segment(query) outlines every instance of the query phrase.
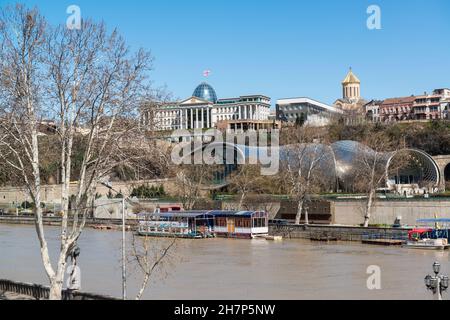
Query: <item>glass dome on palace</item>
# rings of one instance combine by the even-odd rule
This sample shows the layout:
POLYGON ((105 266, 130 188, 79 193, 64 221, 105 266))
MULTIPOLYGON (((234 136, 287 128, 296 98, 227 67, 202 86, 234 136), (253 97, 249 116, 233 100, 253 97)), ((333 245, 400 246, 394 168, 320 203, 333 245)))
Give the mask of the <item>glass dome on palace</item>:
POLYGON ((218 99, 217 100, 217 95, 213 87, 207 83, 203 82, 195 89, 193 95, 191 96, 196 97, 214 103, 216 103, 218 99))

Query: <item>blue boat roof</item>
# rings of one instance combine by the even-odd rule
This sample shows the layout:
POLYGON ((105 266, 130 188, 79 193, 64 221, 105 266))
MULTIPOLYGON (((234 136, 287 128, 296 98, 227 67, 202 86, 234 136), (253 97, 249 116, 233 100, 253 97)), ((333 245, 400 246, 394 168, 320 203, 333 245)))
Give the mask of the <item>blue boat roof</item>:
POLYGON ((253 211, 211 211, 209 213, 216 217, 225 217, 234 216, 247 217, 251 217, 257 212, 253 211))
POLYGON ((416 221, 419 223, 450 223, 450 219, 446 218, 441 218, 443 219, 420 219, 416 221))
POLYGON ((174 217, 187 218, 197 218, 220 217, 228 217, 233 216, 248 217, 252 217, 257 211, 229 211, 213 210, 211 211, 176 211, 161 213, 147 213, 147 215, 157 217, 170 218, 174 217))
POLYGON ((179 211, 175 211, 171 212, 156 214, 151 214, 154 216, 169 218, 171 217, 190 218, 197 218, 211 216, 205 211, 179 211))

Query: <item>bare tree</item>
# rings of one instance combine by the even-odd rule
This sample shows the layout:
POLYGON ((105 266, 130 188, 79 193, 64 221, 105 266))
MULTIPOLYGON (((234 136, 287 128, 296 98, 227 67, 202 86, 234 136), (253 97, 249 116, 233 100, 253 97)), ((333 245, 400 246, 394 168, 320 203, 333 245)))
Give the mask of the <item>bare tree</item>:
POLYGON ((241 170, 237 171, 230 177, 229 181, 230 185, 230 189, 237 193, 239 196, 238 210, 243 210, 245 201, 249 193, 254 192, 258 192, 261 188, 262 177, 260 173, 260 166, 256 165, 243 165, 241 170))
POLYGON ((391 172, 394 172, 404 165, 405 159, 397 156, 396 161, 390 163, 389 169, 387 166, 389 158, 394 154, 399 152, 402 148, 402 146, 390 139, 382 132, 373 132, 365 138, 363 142, 359 144, 355 153, 354 166, 355 170, 354 177, 354 183, 357 188, 366 194, 366 201, 364 207, 364 227, 368 227, 371 219, 373 207, 376 200, 377 200, 376 193, 378 189, 386 185, 386 181, 391 172))
POLYGON ((281 165, 281 172, 288 194, 298 203, 295 223, 299 225, 304 211, 305 224, 309 224, 309 220, 308 211, 303 207, 308 196, 321 190, 321 187, 330 179, 327 175, 326 166, 330 160, 331 149, 328 145, 319 143, 313 139, 310 128, 300 128, 293 133, 289 140, 294 143, 285 147, 286 153, 281 165))
POLYGON ((44 90, 42 84, 45 77, 41 67, 43 57, 47 26, 44 19, 37 10, 28 10, 20 4, 14 7, 10 6, 0 12, 0 41, 2 49, 0 54, 1 68, 0 72, 2 97, 1 104, 1 145, 2 149, 1 156, 4 162, 17 171, 25 184, 28 192, 35 205, 35 223, 40 245, 41 254, 46 272, 52 284, 56 283, 56 273, 51 265, 47 242, 45 238, 42 220, 41 195, 41 186, 39 160, 38 125, 43 112, 42 103, 42 98, 44 90))
POLYGON ((272 195, 265 194, 261 194, 254 197, 248 197, 240 210, 257 211, 263 211, 268 213, 271 219, 276 217, 281 207, 279 199, 275 199, 272 195))
POLYGON ((213 170, 210 166, 198 165, 184 165, 176 167, 175 169, 177 188, 177 195, 180 199, 185 210, 192 210, 208 189, 208 186, 210 186, 212 171, 213 170))
POLYGON ((169 271, 169 270, 178 259, 177 250, 178 242, 176 238, 161 239, 150 237, 138 237, 133 234, 133 238, 131 250, 131 259, 136 263, 139 273, 141 273, 143 278, 138 292, 136 296, 136 300, 141 300, 143 295, 148 287, 151 280, 157 274, 160 276, 165 277, 169 271))
POLYGON ((2 105, 0 145, 4 151, 1 156, 8 165, 19 172, 35 205, 35 219, 43 263, 50 283, 50 299, 61 299, 62 289, 68 255, 82 233, 87 217, 94 205, 97 183, 119 165, 147 157, 156 150, 148 143, 143 132, 139 131, 137 107, 143 100, 151 98, 147 80, 147 73, 151 67, 151 55, 143 50, 131 54, 122 37, 114 30, 110 35, 103 24, 84 21, 80 30, 69 30, 63 27, 51 28, 36 9, 30 10, 21 5, 2 9, 0 20, 1 65, 2 105), (62 199, 61 245, 56 267, 51 264, 42 219, 39 126, 44 117, 55 120, 60 147, 60 163, 62 199), (74 204, 69 208, 69 188, 74 175, 72 163, 74 138, 80 139, 84 147, 79 171, 74 204))

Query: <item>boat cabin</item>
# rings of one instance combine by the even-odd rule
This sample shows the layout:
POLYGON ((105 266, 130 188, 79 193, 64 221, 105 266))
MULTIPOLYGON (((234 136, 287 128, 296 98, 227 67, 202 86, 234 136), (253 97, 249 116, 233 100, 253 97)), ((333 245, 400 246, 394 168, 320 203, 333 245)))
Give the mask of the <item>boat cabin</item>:
POLYGON ((231 212, 217 212, 211 213, 215 216, 214 229, 215 235, 220 237, 241 238, 251 238, 268 235, 269 231, 268 222, 268 213, 261 211, 249 211, 235 212, 229 211, 231 212))
POLYGON ((426 237, 430 239, 445 239, 450 240, 450 219, 444 218, 440 219, 436 218, 434 219, 421 219, 417 220, 417 223, 422 226, 426 226, 427 227, 418 228, 413 230, 420 230, 424 231, 421 237, 426 237))
POLYGON ((269 231, 268 222, 268 213, 261 211, 181 211, 179 212, 169 212, 165 213, 161 212, 150 214, 143 213, 139 214, 139 229, 138 233, 143 236, 177 237, 188 238, 205 238, 214 236, 232 238, 251 238, 268 235, 269 231))
POLYGON ((448 224, 450 221, 449 219, 424 219, 416 221, 421 224, 428 225, 432 224, 435 227, 424 227, 416 228, 408 232, 408 240, 404 246, 407 248, 416 249, 424 249, 441 250, 445 250, 449 248, 449 231, 448 227, 443 227, 443 225, 448 224))
POLYGON ((423 229, 414 229, 408 232, 408 239, 411 241, 416 241, 427 238, 430 239, 431 239, 431 234, 433 231, 433 229, 427 229, 421 228, 423 229))
POLYGON ((213 236, 214 217, 204 212, 175 212, 147 214, 140 214, 139 228, 138 233, 142 236, 171 237, 188 238, 203 238, 213 236))

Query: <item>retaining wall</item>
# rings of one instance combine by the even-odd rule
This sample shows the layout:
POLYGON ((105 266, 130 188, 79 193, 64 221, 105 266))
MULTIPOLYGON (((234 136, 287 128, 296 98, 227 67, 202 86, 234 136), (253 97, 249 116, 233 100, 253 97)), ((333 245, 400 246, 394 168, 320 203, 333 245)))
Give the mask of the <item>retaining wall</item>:
MULTIPOLYGON (((406 225, 413 226, 417 225, 417 219, 433 219, 435 215, 439 218, 450 218, 450 199, 424 199, 420 200, 408 199, 402 200, 380 200, 376 201, 372 211, 370 223, 374 225, 393 225, 397 217, 401 217, 401 223, 406 225)), ((340 200, 336 201, 332 201, 331 210, 333 218, 333 224, 344 225, 359 225, 363 223, 364 219, 364 211, 365 201, 359 201, 353 200, 345 201, 340 200)))

